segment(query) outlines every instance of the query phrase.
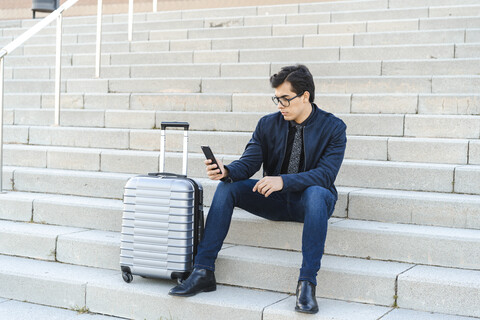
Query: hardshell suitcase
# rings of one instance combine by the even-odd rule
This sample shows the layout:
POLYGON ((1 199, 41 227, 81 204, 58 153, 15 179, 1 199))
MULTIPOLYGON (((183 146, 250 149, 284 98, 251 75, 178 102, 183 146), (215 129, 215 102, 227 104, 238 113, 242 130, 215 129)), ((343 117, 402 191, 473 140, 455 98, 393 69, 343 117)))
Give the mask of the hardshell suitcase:
POLYGON ((127 282, 131 282, 134 274, 144 277, 150 277, 182 280, 187 278, 193 269, 194 259, 198 244, 203 234, 204 225, 203 208, 203 190, 201 185, 194 180, 187 177, 187 155, 188 133, 189 124, 185 122, 161 122, 161 142, 160 173, 152 173, 131 178, 126 184, 124 192, 124 207, 122 225, 120 262, 123 279, 127 282), (165 131, 166 127, 180 127, 184 129, 183 155, 183 175, 164 173, 165 153, 165 131))

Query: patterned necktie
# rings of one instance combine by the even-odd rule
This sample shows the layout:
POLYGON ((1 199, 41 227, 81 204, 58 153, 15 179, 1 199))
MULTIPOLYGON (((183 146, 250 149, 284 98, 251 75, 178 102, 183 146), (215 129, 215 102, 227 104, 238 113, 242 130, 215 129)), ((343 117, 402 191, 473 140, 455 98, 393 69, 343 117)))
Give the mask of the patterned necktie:
POLYGON ((298 173, 299 171, 300 160, 302 145, 302 126, 298 125, 295 124, 293 128, 296 130, 290 158, 287 173, 289 174, 298 173))

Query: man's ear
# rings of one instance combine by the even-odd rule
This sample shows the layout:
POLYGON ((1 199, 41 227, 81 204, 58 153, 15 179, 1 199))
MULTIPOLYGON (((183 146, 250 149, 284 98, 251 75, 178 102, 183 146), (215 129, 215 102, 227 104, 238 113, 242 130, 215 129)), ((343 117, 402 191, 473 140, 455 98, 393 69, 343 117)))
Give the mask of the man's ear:
POLYGON ((305 103, 309 102, 310 93, 307 91, 305 91, 302 97, 303 103, 305 103))

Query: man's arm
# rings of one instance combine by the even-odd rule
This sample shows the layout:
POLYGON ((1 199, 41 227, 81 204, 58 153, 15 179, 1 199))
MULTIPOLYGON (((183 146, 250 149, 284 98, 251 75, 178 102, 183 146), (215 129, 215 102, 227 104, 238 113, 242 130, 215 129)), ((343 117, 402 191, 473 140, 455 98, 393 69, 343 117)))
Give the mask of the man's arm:
POLYGON ((256 128, 242 155, 239 160, 235 160, 227 166, 224 166, 228 173, 228 177, 230 182, 234 181, 238 181, 247 179, 254 175, 261 167, 263 160, 263 155, 261 141, 262 133, 261 135, 262 125, 262 118, 258 123, 256 128))
POLYGON ((341 124, 336 126, 334 130, 334 133, 323 155, 317 165, 317 167, 308 171, 295 174, 289 174, 281 175, 283 182, 283 187, 282 192, 288 192, 301 191, 310 186, 317 185, 328 189, 333 185, 343 160, 346 146, 346 125, 342 122, 341 124))

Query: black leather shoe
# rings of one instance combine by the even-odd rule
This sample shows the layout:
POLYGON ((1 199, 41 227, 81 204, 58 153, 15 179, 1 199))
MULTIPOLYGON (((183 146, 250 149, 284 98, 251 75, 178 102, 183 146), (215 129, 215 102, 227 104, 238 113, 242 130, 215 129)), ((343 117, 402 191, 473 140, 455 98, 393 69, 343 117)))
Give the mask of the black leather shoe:
POLYGON ((316 286, 310 282, 305 280, 302 280, 298 282, 296 293, 296 304, 295 311, 306 313, 313 314, 318 312, 318 306, 315 295, 316 286))
POLYGON ((196 295, 197 293, 215 291, 216 289, 216 281, 215 276, 213 271, 205 269, 194 268, 194 269, 190 276, 184 281, 180 284, 170 290, 169 295, 178 296, 182 296, 187 297, 196 295))

